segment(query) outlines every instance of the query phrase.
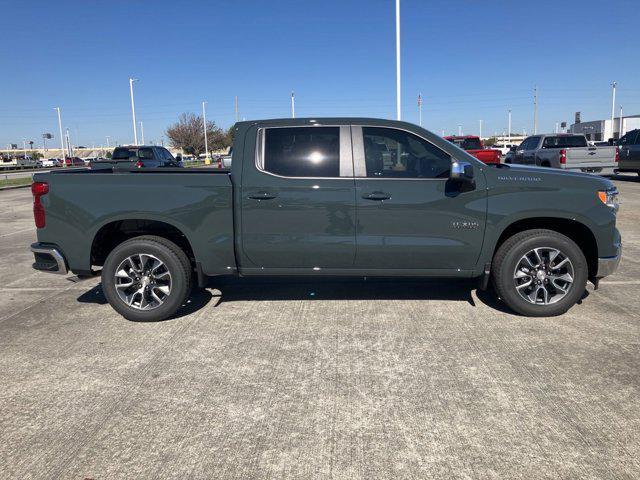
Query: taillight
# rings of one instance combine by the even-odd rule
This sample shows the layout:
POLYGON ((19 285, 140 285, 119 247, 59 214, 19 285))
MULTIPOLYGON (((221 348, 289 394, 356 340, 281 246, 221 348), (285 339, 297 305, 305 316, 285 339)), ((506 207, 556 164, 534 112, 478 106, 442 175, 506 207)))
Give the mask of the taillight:
POLYGON ((565 149, 561 149, 559 153, 560 157, 559 160, 560 164, 566 164, 566 151, 565 149))
POLYGON ((44 182, 34 182, 31 187, 31 189, 34 199, 33 207, 34 217, 35 224, 37 228, 44 228, 46 222, 45 215, 45 211, 44 207, 41 202, 41 197, 49 192, 49 187, 48 183, 44 182))
POLYGON ((615 152, 615 163, 619 163, 620 155, 619 149, 620 148, 616 147, 615 152))
POLYGON ((136 163, 136 167, 138 168, 142 168, 143 166, 143 164, 141 160, 138 160, 136 163))

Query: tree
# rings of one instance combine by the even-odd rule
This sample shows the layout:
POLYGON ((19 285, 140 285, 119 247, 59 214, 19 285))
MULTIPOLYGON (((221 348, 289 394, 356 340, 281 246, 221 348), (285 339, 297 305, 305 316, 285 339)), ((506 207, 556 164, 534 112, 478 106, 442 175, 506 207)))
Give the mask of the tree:
MULTIPOLYGON (((167 128, 166 134, 172 147, 181 149, 187 154, 197 156, 205 152, 204 141, 203 121, 202 116, 191 113, 182 113, 176 123, 167 128)), ((209 151, 214 151, 224 149, 229 145, 227 132, 216 126, 214 121, 207 121, 207 140, 209 151)))

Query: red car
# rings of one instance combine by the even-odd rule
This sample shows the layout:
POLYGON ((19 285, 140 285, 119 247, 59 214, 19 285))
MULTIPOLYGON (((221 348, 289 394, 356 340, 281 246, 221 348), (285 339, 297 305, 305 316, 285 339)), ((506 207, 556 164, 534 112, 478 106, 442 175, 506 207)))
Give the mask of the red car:
POLYGON ((501 153, 499 150, 489 149, 485 148, 481 139, 477 136, 446 136, 445 139, 453 143, 486 164, 499 164, 501 153))
POLYGON ((75 167, 80 166, 84 167, 85 165, 84 161, 81 159, 77 157, 66 157, 64 160, 64 166, 69 167, 75 167))

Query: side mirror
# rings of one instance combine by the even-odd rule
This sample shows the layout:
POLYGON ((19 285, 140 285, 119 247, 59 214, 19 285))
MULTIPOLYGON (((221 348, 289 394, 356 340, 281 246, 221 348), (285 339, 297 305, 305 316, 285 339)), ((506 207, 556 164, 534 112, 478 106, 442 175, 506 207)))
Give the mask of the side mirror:
POLYGON ((474 174, 472 165, 470 163, 463 161, 454 161, 451 166, 450 176, 450 180, 461 182, 472 182, 473 180, 474 174))

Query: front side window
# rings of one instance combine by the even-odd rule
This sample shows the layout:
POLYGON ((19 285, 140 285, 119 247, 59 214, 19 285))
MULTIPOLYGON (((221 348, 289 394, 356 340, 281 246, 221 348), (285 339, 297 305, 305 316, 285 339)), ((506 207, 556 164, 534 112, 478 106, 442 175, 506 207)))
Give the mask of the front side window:
POLYGON ((427 141, 409 132, 401 130, 381 127, 362 127, 367 178, 448 178, 451 166, 451 156, 427 141))
POLYGON ((290 177, 340 177, 340 127, 288 127, 286 128, 267 128, 264 132, 264 157, 262 161, 264 170, 273 174, 290 177))

